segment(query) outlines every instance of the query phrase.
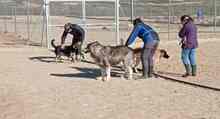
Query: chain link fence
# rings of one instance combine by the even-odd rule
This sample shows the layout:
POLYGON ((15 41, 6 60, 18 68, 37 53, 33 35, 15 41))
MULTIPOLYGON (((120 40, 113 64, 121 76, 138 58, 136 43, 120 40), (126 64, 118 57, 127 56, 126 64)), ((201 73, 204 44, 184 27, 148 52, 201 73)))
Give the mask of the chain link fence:
MULTIPOLYGON (((195 20, 198 27, 200 37, 204 38, 219 37, 217 36, 220 31, 220 0, 151 0, 133 0, 133 9, 131 8, 132 0, 120 0, 120 37, 126 39, 128 36, 131 29, 130 22, 131 18, 134 18, 139 16, 143 17, 146 23, 152 25, 159 33, 162 38, 170 40, 177 39, 177 33, 180 27, 179 19, 181 15, 187 14, 192 16, 195 20)), ((2 33, 13 32, 22 36, 27 42, 27 44, 31 44, 40 45, 46 46, 47 42, 43 39, 45 39, 45 26, 43 25, 44 17, 43 17, 45 13, 43 8, 44 4, 44 0, 0 0, 0 32, 2 33)), ((89 24, 89 28, 86 35, 87 39, 96 40, 102 40, 103 36, 109 38, 114 39, 114 22, 115 8, 114 3, 106 2, 90 2, 86 1, 86 14, 87 24, 89 24)), ((63 25, 68 22, 74 23, 81 24, 83 23, 82 16, 82 1, 73 1, 69 2, 50 2, 50 16, 49 23, 50 27, 49 31, 50 33, 49 35, 51 39, 54 38, 60 40, 61 35, 63 30, 63 25)), ((72 38, 69 35, 68 38, 72 38)), ((109 43, 104 41, 102 42, 109 43)))
MULTIPOLYGON (((167 0, 133 0, 133 12, 134 17, 133 18, 140 16, 144 18, 145 22, 146 23, 153 26, 160 34, 164 40, 165 39, 172 40, 177 39, 177 34, 180 28, 180 16, 185 15, 189 15, 193 17, 198 27, 199 35, 200 38, 216 38, 220 30, 220 0, 167 0)), ((132 16, 131 9, 131 2, 132 0, 121 0, 121 9, 124 10, 121 14, 122 15, 129 18, 131 14, 132 16)))

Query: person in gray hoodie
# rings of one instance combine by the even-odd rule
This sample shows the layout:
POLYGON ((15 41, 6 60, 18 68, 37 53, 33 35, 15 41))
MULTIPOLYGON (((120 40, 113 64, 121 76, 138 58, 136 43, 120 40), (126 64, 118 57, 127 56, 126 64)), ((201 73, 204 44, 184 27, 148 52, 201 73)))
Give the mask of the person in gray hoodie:
POLYGON ((197 32, 197 28, 193 21, 193 19, 188 15, 182 15, 180 19, 182 26, 182 27, 178 34, 181 39, 181 45, 182 49, 181 56, 182 61, 185 67, 186 73, 181 77, 187 77, 191 75, 194 76, 196 76, 197 67, 196 58, 196 48, 198 48, 197 32))

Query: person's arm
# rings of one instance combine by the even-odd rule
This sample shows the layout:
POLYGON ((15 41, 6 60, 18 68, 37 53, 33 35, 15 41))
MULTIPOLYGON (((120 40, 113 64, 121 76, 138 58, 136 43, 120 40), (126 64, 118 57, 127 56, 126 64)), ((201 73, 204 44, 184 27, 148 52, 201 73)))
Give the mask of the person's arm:
POLYGON ((68 33, 68 30, 64 30, 64 31, 61 37, 61 44, 62 46, 65 42, 66 37, 68 33))
POLYGON ((179 32, 179 34, 178 34, 181 39, 185 39, 184 38, 186 35, 186 25, 184 25, 179 32))
POLYGON ((183 25, 183 26, 179 32, 179 34, 178 34, 181 39, 181 42, 180 40, 179 45, 184 45, 186 33, 186 25, 183 25))
POLYGON ((141 27, 140 25, 136 25, 130 35, 126 42, 126 46, 128 46, 133 43, 138 35, 139 31, 140 31, 141 27))

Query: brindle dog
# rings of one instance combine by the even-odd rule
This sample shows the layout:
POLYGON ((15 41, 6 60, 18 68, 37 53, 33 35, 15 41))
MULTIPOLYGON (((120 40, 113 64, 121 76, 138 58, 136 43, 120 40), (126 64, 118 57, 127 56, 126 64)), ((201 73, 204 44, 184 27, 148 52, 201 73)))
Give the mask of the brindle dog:
POLYGON ((132 49, 126 46, 120 45, 122 46, 104 46, 97 41, 94 42, 90 43, 89 43, 85 49, 86 51, 84 52, 88 53, 89 52, 91 56, 95 61, 95 62, 101 69, 101 77, 100 77, 103 81, 107 81, 111 79, 111 74, 110 76, 111 71, 111 67, 114 65, 116 65, 122 62, 124 65, 126 74, 127 74, 128 79, 132 79, 132 75, 133 71, 132 72, 132 67, 134 63, 133 62, 133 53, 132 49))

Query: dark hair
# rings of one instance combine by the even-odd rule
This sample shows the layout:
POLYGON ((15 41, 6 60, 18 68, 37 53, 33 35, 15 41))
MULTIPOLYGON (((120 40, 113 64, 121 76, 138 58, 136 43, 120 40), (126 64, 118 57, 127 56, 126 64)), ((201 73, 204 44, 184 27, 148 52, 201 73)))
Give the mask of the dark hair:
POLYGON ((139 23, 140 23, 144 22, 140 19, 142 18, 135 18, 137 19, 133 20, 133 25, 135 25, 139 23))
POLYGON ((181 16, 180 20, 181 22, 186 21, 186 22, 193 21, 192 17, 191 17, 188 15, 185 15, 181 16))

